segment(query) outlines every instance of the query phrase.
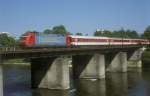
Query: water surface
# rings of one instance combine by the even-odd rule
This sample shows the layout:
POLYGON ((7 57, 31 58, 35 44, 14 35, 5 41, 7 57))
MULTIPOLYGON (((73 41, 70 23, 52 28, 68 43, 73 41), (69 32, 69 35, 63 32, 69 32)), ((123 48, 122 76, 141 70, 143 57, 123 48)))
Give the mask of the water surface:
POLYGON ((141 73, 141 70, 133 69, 126 73, 107 73, 106 75, 106 79, 100 80, 93 79, 91 80, 83 80, 85 79, 74 80, 71 85, 73 85, 71 89, 69 90, 64 90, 60 91, 58 90, 38 89, 35 90, 31 89, 31 83, 30 66, 18 65, 4 65, 4 96, 150 96, 150 69, 144 70, 141 73))

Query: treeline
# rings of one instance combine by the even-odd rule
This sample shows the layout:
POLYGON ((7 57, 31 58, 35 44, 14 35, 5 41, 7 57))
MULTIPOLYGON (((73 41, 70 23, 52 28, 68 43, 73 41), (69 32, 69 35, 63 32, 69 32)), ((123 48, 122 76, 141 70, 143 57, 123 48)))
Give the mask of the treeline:
POLYGON ((128 29, 126 30, 122 28, 119 30, 112 31, 108 30, 96 30, 93 35, 96 36, 101 36, 112 37, 127 38, 143 38, 150 39, 150 26, 148 26, 143 33, 139 34, 137 31, 128 29))
MULTIPOLYGON (((145 38, 150 40, 150 26, 148 26, 142 34, 140 34, 134 30, 125 30, 122 28, 119 30, 112 31, 108 30, 96 30, 94 33, 93 31, 93 36, 98 36, 113 37, 128 38, 145 38)), ((76 32, 78 33, 73 34, 66 29, 64 25, 60 25, 58 26, 54 26, 54 27, 50 29, 46 29, 41 33, 48 34, 53 34, 66 35, 66 33, 68 33, 72 35, 80 35, 80 36, 84 35, 88 35, 89 34, 85 34, 81 32, 76 32)), ((0 46, 3 47, 10 46, 8 47, 13 46, 18 46, 18 40, 11 36, 8 36, 8 34, 0 34, 0 46)))
POLYGON ((5 33, 1 33, 0 36, 0 47, 11 47, 9 46, 13 47, 11 46, 17 46, 17 41, 14 37, 10 36, 9 35, 5 33))
MULTIPOLYGON (((59 26, 55 26, 51 29, 45 29, 43 32, 43 33, 48 34, 55 34, 64 35, 68 32, 65 27, 66 26, 60 25, 59 26)), ((70 32, 70 34, 71 34, 71 33, 70 32)))
POLYGON ((128 38, 143 38, 150 39, 150 26, 148 26, 142 34, 139 34, 137 31, 133 30, 131 30, 127 29, 129 30, 125 30, 122 28, 119 30, 112 31, 108 30, 96 30, 98 31, 94 32, 94 36, 102 36, 113 37, 128 38))
MULTIPOLYGON (((93 32, 93 36, 98 36, 113 37, 128 38, 145 38, 150 39, 150 26, 148 26, 143 33, 139 34, 138 32, 134 30, 130 30, 128 29, 126 30, 122 28, 119 30, 112 31, 108 30, 95 30, 97 31, 93 32)), ((67 30, 65 27, 66 26, 60 25, 59 26, 55 26, 51 29, 45 29, 43 32, 43 33, 48 34, 53 34, 66 35, 67 32, 72 35, 80 35, 80 36, 84 35, 88 35, 89 34, 85 34, 81 32, 78 32, 74 34, 68 31, 67 30)))
POLYGON ((140 36, 136 31, 132 30, 124 30, 123 28, 120 30, 115 31, 105 30, 99 30, 101 31, 97 30, 98 31, 94 32, 94 36, 102 36, 111 37, 115 37, 128 38, 140 38, 140 36))

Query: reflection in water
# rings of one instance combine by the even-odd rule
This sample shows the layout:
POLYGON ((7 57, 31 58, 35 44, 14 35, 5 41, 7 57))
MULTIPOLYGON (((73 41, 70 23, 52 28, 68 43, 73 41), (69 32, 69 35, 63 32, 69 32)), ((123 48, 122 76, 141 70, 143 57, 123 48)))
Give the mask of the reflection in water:
POLYGON ((136 72, 133 68, 134 71, 131 71, 129 75, 128 73, 128 81, 131 81, 127 83, 129 83, 128 86, 130 88, 134 87, 136 85, 140 82, 143 80, 141 79, 143 79, 141 70, 136 70, 136 72))
POLYGON ((105 76, 107 77, 106 80, 107 84, 106 82, 107 90, 107 95, 105 96, 127 96, 128 87, 127 74, 128 73, 109 73, 105 76))
POLYGON ((29 81, 30 81, 30 70, 29 66, 24 67, 26 66, 14 65, 4 65, 4 71, 3 69, 4 77, 4 96, 32 96, 31 90, 30 87, 31 89, 30 85, 31 85, 29 81))
POLYGON ((55 90, 41 89, 36 89, 38 90, 34 90, 32 94, 32 96, 69 96, 69 92, 68 94, 69 91, 61 91, 55 90))
POLYGON ((147 96, 150 96, 150 69, 148 70, 144 70, 142 74, 143 76, 143 78, 147 84, 147 90, 146 88, 147 92, 147 96))
POLYGON ((128 96, 149 96, 147 92, 149 92, 146 90, 150 89, 148 87, 148 83, 146 79, 144 79, 142 74, 141 70, 136 70, 138 71, 130 72, 130 74, 128 76, 128 81, 130 81, 128 84, 130 85, 128 86, 130 90, 129 89, 128 96))
POLYGON ((76 94, 75 90, 76 91, 75 89, 69 90, 61 90, 63 91, 56 90, 42 89, 37 89, 32 91, 32 96, 76 96, 75 92, 76 94))
POLYGON ((76 87, 77 85, 76 89, 77 87, 77 91, 76 96, 105 96, 106 92, 105 80, 93 80, 95 79, 91 80, 84 80, 80 79, 82 80, 78 80, 76 87))
POLYGON ((94 80, 83 80, 85 79, 75 80, 74 83, 74 88, 73 88, 70 90, 63 91, 53 90, 43 89, 31 90, 30 87, 31 83, 30 79, 30 68, 29 66, 15 65, 5 65, 4 68, 4 96, 150 96, 150 73, 150 69, 142 72, 134 71, 126 73, 107 73, 106 75, 106 79, 100 80, 92 79, 94 80))

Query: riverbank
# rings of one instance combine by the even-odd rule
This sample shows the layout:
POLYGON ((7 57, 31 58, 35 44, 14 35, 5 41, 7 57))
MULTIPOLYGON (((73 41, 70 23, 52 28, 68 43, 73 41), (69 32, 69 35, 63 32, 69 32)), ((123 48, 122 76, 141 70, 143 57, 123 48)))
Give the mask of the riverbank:
POLYGON ((26 59, 10 59, 5 61, 2 63, 7 64, 20 65, 30 65, 30 61, 29 63, 26 59))

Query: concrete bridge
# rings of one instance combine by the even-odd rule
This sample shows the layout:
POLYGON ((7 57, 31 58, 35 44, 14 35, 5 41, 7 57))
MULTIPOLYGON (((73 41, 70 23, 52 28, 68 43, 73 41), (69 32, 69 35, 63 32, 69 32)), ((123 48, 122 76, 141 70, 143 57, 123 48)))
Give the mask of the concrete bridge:
POLYGON ((72 66, 73 73, 73 77, 76 78, 93 79, 104 79, 105 77, 105 73, 108 72, 127 72, 128 65, 137 66, 137 67, 141 67, 141 56, 145 48, 141 46, 118 46, 110 47, 104 46, 106 47, 92 48, 49 48, 29 49, 8 48, 1 48, 0 51, 0 96, 3 96, 3 61, 12 58, 26 58, 30 59, 31 67, 31 77, 32 87, 34 88, 38 88, 59 89, 68 89, 70 88, 69 71, 69 65, 72 66), (72 57, 69 60, 68 56, 72 57))

